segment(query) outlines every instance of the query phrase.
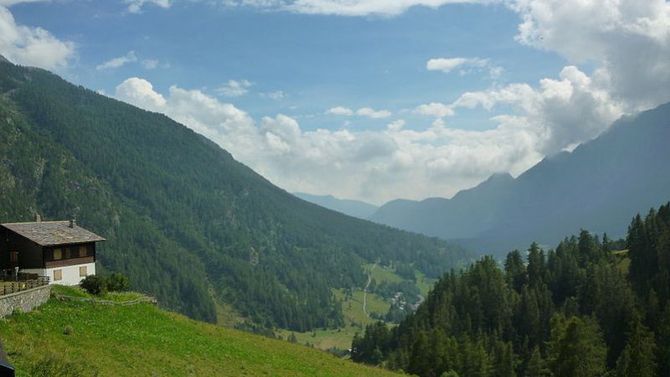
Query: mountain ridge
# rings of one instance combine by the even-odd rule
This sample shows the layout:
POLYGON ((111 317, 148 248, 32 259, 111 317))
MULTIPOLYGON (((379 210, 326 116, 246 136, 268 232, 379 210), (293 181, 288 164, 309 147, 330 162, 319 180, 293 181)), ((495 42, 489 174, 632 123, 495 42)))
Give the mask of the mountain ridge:
POLYGON ((670 198, 670 175, 662 165, 670 159, 670 154, 662 141, 670 139, 670 103, 632 116, 624 116, 598 137, 577 147, 571 152, 563 152, 547 158, 514 179, 489 179, 474 188, 462 191, 450 199, 415 202, 392 202, 382 206, 370 220, 399 228, 452 240, 484 252, 502 252, 521 247, 534 240, 544 244, 555 244, 563 235, 577 232, 582 228, 618 236, 624 235, 625 214, 644 211, 670 198))
POLYGON ((300 192, 296 192, 292 194, 301 199, 344 214, 361 219, 368 219, 379 207, 369 203, 360 200, 344 199, 338 198, 332 195, 316 195, 300 192))

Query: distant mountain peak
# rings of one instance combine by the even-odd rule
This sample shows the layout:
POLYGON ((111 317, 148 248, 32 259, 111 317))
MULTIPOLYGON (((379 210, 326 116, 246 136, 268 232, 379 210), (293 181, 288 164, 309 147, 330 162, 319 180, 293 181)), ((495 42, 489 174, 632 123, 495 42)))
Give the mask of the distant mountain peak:
POLYGON ((514 178, 510 173, 506 172, 501 172, 499 173, 495 173, 490 176, 485 182, 491 183, 494 182, 509 182, 514 180, 514 178))
POLYGON ((6 59, 1 53, 0 56, 0 62, 12 63, 7 59, 6 59))

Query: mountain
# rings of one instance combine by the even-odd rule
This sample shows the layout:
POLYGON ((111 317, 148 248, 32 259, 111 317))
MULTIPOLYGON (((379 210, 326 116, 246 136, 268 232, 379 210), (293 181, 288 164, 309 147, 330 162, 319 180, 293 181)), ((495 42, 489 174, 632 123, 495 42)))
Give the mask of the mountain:
POLYGON ((371 217, 372 221, 445 239, 457 239, 463 244, 481 251, 500 252, 523 247, 533 240, 546 245, 556 244, 563 235, 577 232, 581 228, 600 233, 606 232, 614 236, 621 236, 626 232, 625 224, 629 214, 649 209, 657 203, 670 200, 670 170, 666 167, 670 161, 670 149, 666 146, 670 137, 670 103, 654 109, 620 119, 607 131, 594 140, 581 145, 571 152, 563 152, 545 159, 515 179, 506 175, 496 175, 474 188, 460 192, 451 199, 428 199, 419 202, 407 201, 394 201, 383 206, 371 217))
POLYGON ((376 206, 362 201, 343 199, 338 199, 331 195, 315 195, 304 193, 294 193, 294 195, 301 199, 320 206, 354 217, 362 219, 367 219, 379 208, 376 206))
MULTIPOLYGON (((117 376, 353 376, 397 376, 393 373, 379 368, 364 367, 323 352, 303 346, 191 320, 181 315, 164 311, 148 303, 129 305, 101 305, 94 302, 65 301, 52 298, 47 304, 30 313, 10 316, 0 323, 0 335, 10 359, 17 371, 17 376, 117 376)), ((59 296, 82 296, 82 291, 57 286, 52 289, 59 296)), ((104 298, 121 302, 131 302, 137 295, 130 293, 104 298)))
POLYGON ((461 250, 449 250, 445 242, 352 218, 303 201, 268 182, 208 139, 160 114, 148 112, 71 84, 42 69, 17 66, 5 61, 0 63, 0 222, 29 221, 39 213, 45 219, 66 219, 75 217, 81 225, 107 238, 97 253, 101 270, 119 271, 129 276, 134 289, 155 296, 163 306, 202 320, 217 321, 217 307, 234 308, 238 316, 256 325, 303 331, 317 327, 335 327, 343 323, 342 308, 332 289, 364 286, 367 278, 362 266, 376 262, 409 264, 430 277, 435 277, 462 262, 467 256, 461 250))

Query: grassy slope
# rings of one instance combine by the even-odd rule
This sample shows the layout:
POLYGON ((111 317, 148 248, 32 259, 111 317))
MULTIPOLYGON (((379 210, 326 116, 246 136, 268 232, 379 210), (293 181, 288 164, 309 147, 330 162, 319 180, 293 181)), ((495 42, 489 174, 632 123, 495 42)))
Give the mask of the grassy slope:
MULTIPOLYGON (((129 306, 113 306, 52 300, 34 312, 14 315, 0 322, 0 333, 10 358, 19 371, 18 376, 28 376, 28 369, 46 356, 51 355, 82 363, 98 370, 101 376, 278 376, 391 376, 391 372, 366 367, 342 360, 323 352, 277 340, 265 338, 188 319, 181 315, 163 311, 150 304, 141 304, 129 306), (70 325, 72 334, 64 335, 64 329, 70 325)), ((105 297, 118 300, 131 297, 105 297)))

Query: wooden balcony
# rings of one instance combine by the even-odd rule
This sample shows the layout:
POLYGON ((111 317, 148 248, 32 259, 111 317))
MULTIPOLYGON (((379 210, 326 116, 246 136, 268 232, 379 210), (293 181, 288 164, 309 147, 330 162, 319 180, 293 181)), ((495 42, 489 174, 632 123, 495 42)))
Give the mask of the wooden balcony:
POLYGON ((45 268, 53 268, 69 266, 75 265, 86 264, 95 262, 95 258, 92 256, 86 256, 88 257, 73 258, 65 259, 50 261, 45 261, 45 268))

